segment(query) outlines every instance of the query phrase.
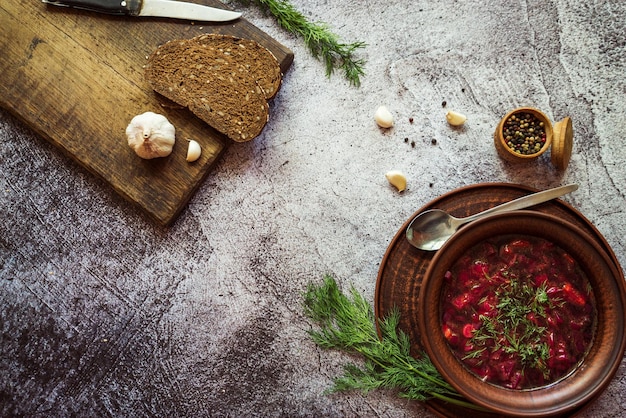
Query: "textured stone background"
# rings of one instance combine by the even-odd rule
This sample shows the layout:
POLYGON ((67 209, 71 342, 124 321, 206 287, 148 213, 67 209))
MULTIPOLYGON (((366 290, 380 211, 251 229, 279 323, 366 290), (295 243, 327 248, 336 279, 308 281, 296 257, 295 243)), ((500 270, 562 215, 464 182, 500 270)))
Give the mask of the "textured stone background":
MULTIPOLYGON (((365 41, 366 75, 360 88, 351 87, 339 73, 327 80, 322 65, 309 54, 302 41, 288 34, 255 8, 240 6, 249 20, 295 51, 296 59, 271 107, 272 118, 263 135, 251 143, 232 145, 172 228, 158 228, 101 182, 2 110, 0 118, 0 416, 267 417, 373 416, 384 417, 432 416, 421 404, 397 399, 392 393, 324 395, 332 380, 352 357, 317 349, 305 333, 311 327, 301 313, 300 296, 307 284, 330 272, 345 287, 353 285, 372 302, 379 263, 392 237, 413 212, 443 192, 481 182, 517 182, 541 189, 576 181, 581 189, 565 198, 597 226, 612 246, 622 265, 626 265, 625 246, 626 138, 626 3, 619 0, 477 0, 374 0, 293 0, 293 4, 312 20, 327 22, 344 42, 365 41), (553 168, 547 157, 526 168, 508 166, 497 157, 491 138, 495 125, 508 110, 525 104, 540 108, 554 120, 572 116, 576 142, 570 167, 563 173, 553 168), (408 174, 409 190, 399 195, 387 183, 383 173, 396 168, 408 174), (373 122, 373 112, 384 104, 396 115, 396 127, 382 132, 373 122), (469 117, 465 128, 454 130, 445 124, 443 102, 469 117)), ((626 415, 626 366, 625 362, 606 392, 582 416, 615 417, 626 415)))

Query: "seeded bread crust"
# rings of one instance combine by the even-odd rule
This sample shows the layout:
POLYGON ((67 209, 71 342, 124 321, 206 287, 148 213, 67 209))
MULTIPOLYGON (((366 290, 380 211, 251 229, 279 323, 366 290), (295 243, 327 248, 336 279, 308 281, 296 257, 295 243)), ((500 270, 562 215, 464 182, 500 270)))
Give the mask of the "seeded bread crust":
POLYGON ((248 141, 259 135, 269 119, 269 106, 267 100, 275 95, 280 87, 280 68, 275 57, 264 48, 252 41, 228 36, 210 34, 190 39, 170 41, 156 49, 148 59, 145 69, 145 77, 155 91, 182 106, 188 107, 194 114, 216 129, 235 141, 240 142, 248 141), (278 82, 275 77, 276 72, 270 69, 278 68, 278 82))
POLYGON ((215 48, 230 56, 235 63, 245 68, 259 84, 264 91, 266 99, 272 99, 280 89, 282 81, 282 74, 278 60, 269 50, 252 40, 217 34, 204 34, 191 39, 190 42, 211 48, 215 48))

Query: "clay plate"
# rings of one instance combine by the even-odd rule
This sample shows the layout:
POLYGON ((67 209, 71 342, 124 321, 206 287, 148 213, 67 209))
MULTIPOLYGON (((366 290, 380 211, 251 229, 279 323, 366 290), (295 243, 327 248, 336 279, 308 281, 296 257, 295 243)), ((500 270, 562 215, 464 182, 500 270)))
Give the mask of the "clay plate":
MULTIPOLYGON (((427 204, 414 213, 400 228, 392 240, 381 262, 377 280, 374 303, 375 315, 380 318, 387 316, 395 306, 399 309, 401 315, 399 327, 409 336, 412 345, 411 351, 416 357, 422 351, 421 336, 417 319, 421 281, 435 252, 422 251, 411 246, 405 238, 405 230, 414 216, 427 209, 437 208, 445 210, 455 216, 464 217, 537 191, 526 186, 504 183, 484 183, 457 189, 443 195, 427 204)), ((622 271, 615 255, 602 235, 580 212, 561 200, 554 200, 530 208, 533 210, 554 215, 577 226, 591 236, 594 240, 606 253, 616 266, 621 276, 622 286, 624 280, 622 271)), ((492 418, 499 415, 490 413, 479 413, 475 411, 453 406, 437 401, 427 401, 426 406, 438 415, 447 418, 466 417, 470 416, 475 418, 488 417, 492 418)))

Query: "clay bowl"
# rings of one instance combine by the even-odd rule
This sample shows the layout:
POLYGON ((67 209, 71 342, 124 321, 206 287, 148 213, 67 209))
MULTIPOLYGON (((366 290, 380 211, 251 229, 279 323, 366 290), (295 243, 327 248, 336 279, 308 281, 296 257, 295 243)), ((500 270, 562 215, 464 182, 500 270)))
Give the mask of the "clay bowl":
POLYGON ((550 148, 553 140, 553 129, 549 118, 542 112, 537 109, 528 107, 522 107, 513 110, 505 115, 497 126, 494 135, 494 142, 497 150, 502 158, 510 162, 529 162, 536 159, 550 148), (505 124, 512 116, 519 116, 524 114, 531 114, 541 122, 543 122, 546 136, 546 140, 540 150, 532 154, 521 154, 514 151, 507 145, 507 141, 503 132, 505 124))
POLYGON ((509 416, 532 417, 563 416, 586 405, 604 390, 618 369, 626 347, 626 296, 623 273, 609 257, 586 233, 569 223, 554 216, 534 211, 517 211, 497 215, 469 224, 462 228, 435 254, 423 279, 419 295, 418 321, 422 334, 422 342, 425 350, 436 367, 444 378, 469 400, 496 413, 509 416), (450 280, 444 277, 454 264, 472 247, 487 240, 507 235, 533 237, 550 241, 573 257, 589 280, 595 302, 595 322, 591 339, 582 352, 582 359, 574 368, 552 383, 519 389, 511 389, 484 381, 471 371, 455 356, 442 330, 442 293, 450 280))

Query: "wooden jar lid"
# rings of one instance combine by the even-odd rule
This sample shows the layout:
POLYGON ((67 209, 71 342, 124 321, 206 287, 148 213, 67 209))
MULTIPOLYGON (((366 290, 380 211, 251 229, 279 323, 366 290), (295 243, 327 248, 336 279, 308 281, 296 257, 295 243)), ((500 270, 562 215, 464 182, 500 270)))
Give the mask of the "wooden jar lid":
POLYGON ((553 124, 553 139, 551 149, 551 162, 559 169, 564 171, 567 167, 571 157, 573 145, 573 129, 572 122, 570 117, 566 117, 560 121, 553 124))

